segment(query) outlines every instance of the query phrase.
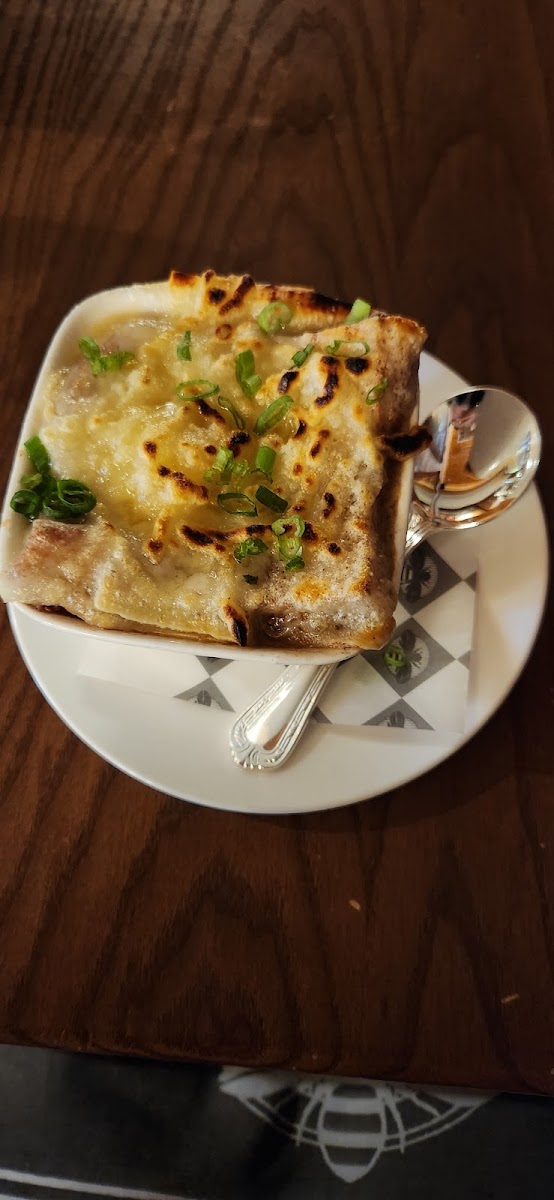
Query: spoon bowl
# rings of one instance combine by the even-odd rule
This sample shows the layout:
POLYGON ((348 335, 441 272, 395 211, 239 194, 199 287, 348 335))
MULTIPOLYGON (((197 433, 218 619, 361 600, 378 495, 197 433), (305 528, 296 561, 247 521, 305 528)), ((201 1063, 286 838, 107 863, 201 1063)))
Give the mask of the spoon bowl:
POLYGON ((407 556, 421 540, 440 529, 469 528, 488 522, 505 512, 524 492, 533 478, 540 462, 542 442, 537 420, 526 404, 512 393, 496 388, 472 387, 444 402, 423 422, 432 438, 431 444, 416 457, 414 464, 414 496, 406 543, 407 556))

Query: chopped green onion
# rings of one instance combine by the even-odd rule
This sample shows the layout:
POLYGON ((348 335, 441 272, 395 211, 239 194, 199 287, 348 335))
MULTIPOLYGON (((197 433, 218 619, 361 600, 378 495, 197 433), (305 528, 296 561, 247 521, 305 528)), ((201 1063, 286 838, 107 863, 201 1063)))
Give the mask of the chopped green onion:
POLYGON ((234 556, 238 563, 242 562, 244 558, 258 555, 268 551, 268 547, 264 541, 257 537, 249 537, 239 544, 234 551, 234 556))
POLYGON ((225 471, 233 462, 233 453, 229 448, 220 447, 217 451, 214 461, 214 468, 221 472, 225 471))
POLYGON ((100 369, 103 371, 115 371, 134 361, 136 357, 134 353, 126 351, 116 351, 106 355, 102 355, 100 359, 100 369))
POLYGON ((42 507, 42 498, 36 491, 26 488, 16 490, 10 501, 10 506, 12 510, 32 520, 38 515, 42 507))
POLYGON ((341 339, 337 339, 325 348, 327 353, 335 355, 340 354, 341 357, 359 357, 360 355, 356 351, 356 347, 362 346, 362 355, 369 353, 369 344, 365 341, 360 340, 359 342, 341 339), (346 350, 340 350, 340 346, 345 346, 346 350))
POLYGON ((235 370, 237 380, 244 394, 249 398, 254 398, 261 385, 262 381, 261 377, 255 373, 255 367, 254 356, 252 350, 248 349, 236 355, 235 362, 235 370))
POLYGON ((295 558, 302 554, 302 544, 299 537, 284 535, 277 538, 277 544, 280 556, 286 562, 295 558))
POLYGON ((242 514, 250 516, 257 516, 257 508, 253 501, 243 493, 237 492, 222 492, 217 497, 217 504, 228 513, 237 515, 242 514))
POLYGON ((249 466, 247 462, 242 460, 234 460, 232 452, 229 452, 230 456, 230 460, 221 469, 217 465, 217 455, 214 461, 214 466, 205 471, 203 477, 206 482, 229 482, 233 476, 240 478, 244 477, 249 471, 249 466))
POLYGON ((90 364, 94 376, 98 375, 102 369, 101 363, 102 353, 99 345, 94 339, 87 337, 80 339, 78 344, 79 348, 90 364))
POLYGON ((219 385, 204 379, 197 379, 193 380, 180 382, 177 386, 176 390, 180 399, 197 401, 213 395, 219 392, 219 385))
POLYGON ((35 435, 23 443, 33 466, 36 472, 39 472, 41 476, 48 475, 50 471, 50 461, 48 452, 38 435, 35 435))
POLYGON ((263 410, 258 417, 254 427, 254 432, 259 435, 263 435, 270 429, 277 425, 287 414, 293 403, 292 397, 284 395, 274 400, 263 410))
POLYGON ((238 429, 245 429, 245 421, 241 414, 231 400, 223 396, 219 396, 217 402, 220 408, 229 411, 238 429))
POLYGON ((347 324, 354 324, 368 317, 371 312, 371 305, 362 299, 357 298, 353 304, 350 312, 344 323, 347 324))
POLYGON ((31 474, 21 477, 20 484, 22 489, 27 490, 36 490, 44 483, 44 476, 39 473, 31 474))
POLYGON ((292 361, 297 367, 301 367, 305 362, 314 349, 314 344, 308 344, 304 348, 297 351, 292 357, 292 361))
POLYGON ((305 529, 305 522, 299 515, 294 514, 289 517, 280 518, 274 522, 271 527, 277 538, 277 545, 280 557, 285 562, 287 570, 302 569, 305 565, 302 556, 303 549, 301 539, 305 529), (286 532, 292 528, 293 532, 286 532))
POLYGON ((255 585, 258 581, 258 576, 253 575, 249 574, 244 574, 243 578, 248 584, 255 585))
POLYGON ((239 478, 244 477, 249 471, 249 464, 244 460, 236 459, 231 467, 231 473, 239 478))
POLYGON ((368 392, 366 396, 366 402, 369 406, 375 403, 382 397, 388 386, 388 379, 386 378, 379 383, 373 386, 368 392))
POLYGON ((288 501, 279 496, 263 485, 260 485, 255 493, 256 499, 266 507, 276 512, 285 512, 288 507, 288 501))
POLYGON ((408 664, 408 659, 404 651, 400 645, 393 643, 386 648, 383 656, 386 664, 390 669, 394 673, 408 664))
POLYGON ((56 486, 59 499, 64 506, 69 509, 75 514, 81 514, 92 510, 96 503, 96 499, 90 488, 82 482, 74 479, 66 478, 58 480, 56 486))
POLYGON ((289 324, 293 316, 293 312, 287 304, 281 301, 276 301, 267 305, 259 314, 257 318, 258 324, 263 331, 269 334, 277 334, 289 324))
POLYGON ((101 372, 118 370, 129 363, 135 361, 135 354, 128 351, 119 351, 103 354, 99 345, 93 338, 85 337, 79 340, 79 348, 90 364, 93 374, 97 377, 101 372))
POLYGON ((47 450, 39 437, 35 435, 24 443, 29 457, 35 469, 34 473, 22 477, 22 487, 16 491, 10 501, 10 505, 13 510, 33 520, 41 513, 45 516, 57 520, 71 522, 79 520, 96 505, 96 497, 86 485, 77 480, 67 479, 56 480, 50 473, 50 461, 47 450))
POLYGON ((285 518, 279 518, 272 524, 271 529, 277 537, 283 536, 291 525, 295 532, 296 538, 301 538, 305 530, 305 521, 295 513, 285 518))
POLYGON ((231 472, 234 460, 232 451, 225 448, 219 448, 214 460, 213 467, 209 468, 204 474, 204 479, 209 482, 218 481, 216 482, 227 481, 231 476, 231 472))
POLYGON ((94 373, 97 374, 99 369, 95 370, 95 366, 100 358, 102 353, 99 345, 92 337, 84 337, 79 340, 78 345, 82 353, 90 362, 94 373))
POLYGON ((179 359, 186 361, 191 361, 191 330, 185 331, 181 342, 177 345, 176 352, 179 359))
POLYGON ((272 471, 276 457, 276 451, 270 447, 262 444, 258 448, 255 459, 255 470, 260 471, 271 481, 272 471))
POLYGON ((96 498, 90 488, 82 482, 72 479, 62 479, 55 482, 55 490, 45 501, 43 505, 44 514, 54 519, 61 520, 72 520, 79 519, 94 508, 96 504, 96 498))

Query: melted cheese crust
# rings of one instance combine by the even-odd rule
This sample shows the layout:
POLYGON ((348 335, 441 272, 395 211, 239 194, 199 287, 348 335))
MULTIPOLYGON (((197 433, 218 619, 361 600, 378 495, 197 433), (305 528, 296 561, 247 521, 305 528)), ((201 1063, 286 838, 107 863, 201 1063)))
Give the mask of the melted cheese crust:
POLYGON ((346 650, 383 645, 393 628, 392 542, 395 517, 395 480, 381 436, 408 430, 417 399, 417 365, 425 334, 417 322, 376 312, 355 326, 343 324, 350 307, 307 290, 258 286, 248 277, 219 277, 208 271, 201 276, 171 275, 166 312, 158 316, 124 319, 82 331, 100 342, 103 352, 132 349, 136 360, 119 371, 95 375, 80 354, 49 378, 40 433, 57 476, 81 479, 94 491, 98 504, 82 526, 64 526, 41 519, 33 522, 23 551, 3 585, 5 598, 61 607, 92 624, 245 645, 273 644, 346 650), (260 482, 276 493, 307 523, 303 541, 304 570, 287 573, 270 526, 277 515, 254 498, 260 482), (276 336, 263 333, 255 319, 266 303, 283 299, 294 312, 289 326, 276 336), (250 348, 263 383, 253 400, 244 395, 236 379, 235 355, 250 348), (228 483, 206 482, 205 474, 222 446, 250 471, 228 483), (258 414, 278 396, 287 394, 294 401, 285 419, 260 438, 253 430, 258 414), (247 518, 226 513, 216 502, 219 492, 244 492, 256 505, 258 515, 247 518), (219 393, 198 402, 178 398, 177 385, 201 378, 219 386, 219 393), (260 442, 276 451, 272 482, 251 473, 260 442), (233 551, 246 536, 262 537, 268 552, 237 564, 233 551), (231 414, 217 405, 219 396, 229 397, 243 416, 245 430, 237 430, 231 414), (190 330, 191 361, 181 361, 176 350, 185 330, 190 330), (294 366, 291 355, 309 343, 316 347, 300 368, 294 366), (364 401, 369 390, 388 379, 383 398, 370 406, 364 401), (327 349, 336 338, 342 342, 339 355, 327 349), (245 581, 245 573, 258 577, 255 586, 245 581))

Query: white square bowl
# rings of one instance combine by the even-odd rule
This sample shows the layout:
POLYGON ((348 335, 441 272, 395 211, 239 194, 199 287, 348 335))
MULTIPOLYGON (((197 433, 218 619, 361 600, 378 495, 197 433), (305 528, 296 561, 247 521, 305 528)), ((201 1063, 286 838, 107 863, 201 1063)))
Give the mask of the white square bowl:
MULTIPOLYGON (((78 340, 100 321, 127 317, 146 318, 178 311, 179 295, 165 281, 114 288, 92 295, 71 309, 53 336, 40 369, 23 421, 4 500, 0 524, 0 574, 8 569, 20 553, 28 530, 28 523, 10 508, 9 501, 28 465, 24 442, 35 433, 42 423, 46 384, 51 372, 65 365, 78 340)), ((229 659, 249 658, 279 663, 316 664, 336 662, 352 656, 355 652, 264 647, 240 647, 213 641, 205 642, 161 635, 143 634, 139 632, 104 629, 88 625, 78 618, 39 610, 30 605, 11 602, 14 608, 24 611, 47 630, 54 628, 109 642, 229 659)), ((413 489, 413 467, 411 459, 402 466, 395 536, 395 585, 398 586, 404 555, 405 540, 413 489)))

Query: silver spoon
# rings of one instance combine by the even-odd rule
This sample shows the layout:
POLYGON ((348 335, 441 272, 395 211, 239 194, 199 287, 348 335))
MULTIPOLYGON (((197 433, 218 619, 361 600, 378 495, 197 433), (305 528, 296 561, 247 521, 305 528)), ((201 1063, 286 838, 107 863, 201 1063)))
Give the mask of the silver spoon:
MULTIPOLYGON (((490 521, 505 512, 524 492, 536 473, 541 453, 541 434, 535 417, 523 401, 511 393, 495 388, 472 387, 442 403, 424 422, 433 439, 431 446, 416 457, 414 464, 414 495, 406 540, 405 556, 432 533, 446 530, 471 528, 490 521)), ((230 749, 235 762, 245 768, 265 770, 281 766, 288 758, 304 732, 311 713, 338 664, 334 662, 314 667, 291 664, 237 719, 230 732, 230 749)))

